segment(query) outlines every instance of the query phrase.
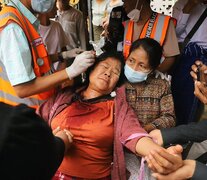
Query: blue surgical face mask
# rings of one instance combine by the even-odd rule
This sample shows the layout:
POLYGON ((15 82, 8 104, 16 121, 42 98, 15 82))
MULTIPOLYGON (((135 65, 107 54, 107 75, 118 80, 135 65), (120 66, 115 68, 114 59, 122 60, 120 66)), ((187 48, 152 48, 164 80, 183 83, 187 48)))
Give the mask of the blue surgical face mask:
POLYGON ((31 5, 33 10, 38 13, 46 13, 52 10, 52 9, 55 4, 55 0, 31 0, 31 5))
POLYGON ((124 70, 125 75, 129 82, 134 83, 142 82, 146 80, 148 76, 148 74, 151 72, 146 73, 138 71, 136 71, 131 68, 126 64, 124 70))

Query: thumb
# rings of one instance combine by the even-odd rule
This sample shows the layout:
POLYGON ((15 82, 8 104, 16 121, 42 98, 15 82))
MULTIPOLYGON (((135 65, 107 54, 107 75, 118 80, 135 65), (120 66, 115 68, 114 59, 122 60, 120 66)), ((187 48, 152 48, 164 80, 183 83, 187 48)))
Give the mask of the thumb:
POLYGON ((182 153, 183 151, 183 149, 181 145, 177 145, 176 144, 175 149, 177 152, 178 153, 182 153))
POLYGON ((53 134, 55 135, 60 131, 60 127, 58 126, 57 128, 53 130, 53 134))

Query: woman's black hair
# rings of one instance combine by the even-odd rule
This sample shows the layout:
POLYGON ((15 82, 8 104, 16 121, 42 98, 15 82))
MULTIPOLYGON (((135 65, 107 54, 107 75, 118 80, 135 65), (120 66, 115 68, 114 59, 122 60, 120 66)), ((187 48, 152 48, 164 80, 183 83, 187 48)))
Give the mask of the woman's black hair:
POLYGON ((137 49, 141 47, 145 50, 147 54, 149 59, 149 63, 150 67, 154 70, 159 66, 163 51, 163 49, 159 43, 155 40, 151 38, 141 38, 143 39, 139 39, 133 42, 131 47, 130 49, 130 53, 137 49))
POLYGON ((106 60, 108 58, 113 58, 117 60, 121 63, 121 70, 118 82, 117 83, 116 87, 122 85, 124 82, 125 77, 124 73, 124 69, 125 61, 122 53, 121 52, 113 51, 107 51, 103 53, 97 57, 96 56, 95 63, 87 70, 86 75, 86 80, 84 84, 88 85, 89 83, 89 76, 92 70, 102 61, 106 60))

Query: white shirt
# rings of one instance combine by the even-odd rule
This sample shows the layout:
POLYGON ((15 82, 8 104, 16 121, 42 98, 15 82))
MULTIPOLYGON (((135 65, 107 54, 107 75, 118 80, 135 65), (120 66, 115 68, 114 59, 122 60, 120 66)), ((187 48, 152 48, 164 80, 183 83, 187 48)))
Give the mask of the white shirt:
POLYGON ((56 20, 61 24, 63 29, 65 32, 66 36, 67 36, 69 41, 69 45, 67 47, 68 50, 79 47, 86 50, 86 45, 85 28, 84 21, 82 12, 72 7, 69 8, 71 9, 61 12, 59 12, 59 14, 56 20))
POLYGON ((98 26, 102 26, 103 20, 103 19, 106 15, 106 12, 108 4, 109 3, 108 0, 104 0, 100 3, 96 3, 98 2, 96 0, 92 0, 92 17, 93 15, 92 21, 93 25, 98 26))
POLYGON ((57 22, 50 20, 50 25, 48 26, 39 25, 39 31, 48 52, 48 54, 54 54, 60 52, 62 48, 67 46, 69 42, 67 37, 64 32, 61 25, 57 22))
MULTIPOLYGON (((32 57, 29 44, 26 36, 22 28, 17 24, 12 22, 6 26, 5 27, 0 33, 0 66, 4 67, 6 73, 11 84, 12 86, 17 85, 28 82, 32 80, 36 77, 33 70, 32 63, 32 57)), ((8 4, 14 7, 13 1, 15 4, 21 13, 29 20, 31 24, 33 24, 36 29, 38 25, 39 24, 37 18, 18 0, 14 0, 8 4)))
POLYGON ((123 4, 122 0, 117 0, 116 4, 112 5, 110 5, 110 2, 108 5, 106 10, 108 15, 110 15, 111 12, 113 8, 120 6, 123 6, 124 2, 123 4))
MULTIPOLYGON (((204 11, 207 7, 207 5, 202 3, 197 5, 193 10, 191 14, 184 14, 182 10, 186 4, 188 0, 181 0, 177 1, 173 8, 173 17, 177 19, 177 24, 176 31, 178 39, 179 42, 183 42, 188 33, 189 33, 196 23, 204 11)), ((207 49, 207 17, 203 22, 199 28, 195 33, 190 41, 191 42, 195 42, 199 45, 206 49, 207 49)))

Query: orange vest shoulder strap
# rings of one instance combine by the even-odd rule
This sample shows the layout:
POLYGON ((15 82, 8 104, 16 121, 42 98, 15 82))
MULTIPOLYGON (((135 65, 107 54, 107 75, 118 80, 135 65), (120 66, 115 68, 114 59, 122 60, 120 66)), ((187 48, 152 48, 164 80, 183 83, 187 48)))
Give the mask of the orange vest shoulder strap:
POLYGON ((126 60, 127 56, 128 57, 130 49, 132 42, 134 27, 134 22, 130 20, 128 20, 124 22, 125 24, 124 39, 124 43, 123 54, 126 60))
POLYGON ((164 42, 167 32, 169 24, 171 17, 156 13, 152 13, 155 15, 152 15, 152 16, 145 25, 141 33, 140 38, 148 37, 152 38, 156 40, 162 45, 164 44, 164 42))
MULTIPOLYGON (((18 10, 13 7, 5 6, 0 13, 0 32, 8 24, 13 22, 18 24, 23 30, 28 40, 28 42, 31 48, 33 60, 33 68, 35 73, 37 77, 39 77, 46 73, 50 72, 50 62, 48 58, 48 54, 41 37, 40 36, 37 32, 33 25, 29 22, 29 20, 22 15, 18 10), (38 63, 38 60, 41 60, 41 64, 38 63)), ((50 96, 54 93, 54 89, 50 91, 39 94, 39 97, 41 97, 41 99, 45 99, 50 96)))

